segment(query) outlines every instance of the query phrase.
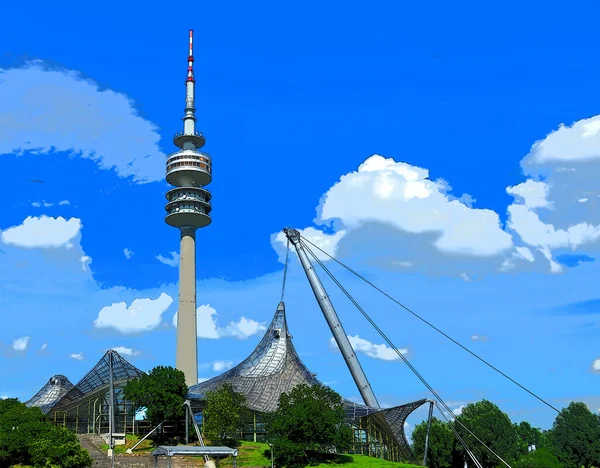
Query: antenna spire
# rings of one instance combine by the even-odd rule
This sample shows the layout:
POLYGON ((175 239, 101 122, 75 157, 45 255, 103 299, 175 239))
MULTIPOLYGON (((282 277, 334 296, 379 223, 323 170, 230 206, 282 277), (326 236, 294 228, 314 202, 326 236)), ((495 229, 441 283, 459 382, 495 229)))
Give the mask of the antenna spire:
POLYGON ((194 60, 193 53, 193 30, 190 29, 189 34, 189 46, 188 67, 188 73, 187 80, 185 81, 194 82, 193 65, 194 60))

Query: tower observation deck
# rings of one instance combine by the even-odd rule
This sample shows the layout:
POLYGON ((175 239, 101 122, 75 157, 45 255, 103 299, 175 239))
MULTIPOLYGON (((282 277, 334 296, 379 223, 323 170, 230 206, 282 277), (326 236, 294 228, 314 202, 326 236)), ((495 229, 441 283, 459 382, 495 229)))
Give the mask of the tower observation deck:
POLYGON ((177 324, 176 368, 184 372, 187 386, 198 384, 197 355, 195 237, 196 230, 211 224, 211 193, 203 187, 212 182, 212 162, 210 156, 200 150, 205 144, 205 137, 195 129, 196 120, 195 113, 195 83, 193 67, 193 30, 189 31, 189 41, 188 69, 186 82, 186 101, 183 132, 177 133, 174 137, 174 144, 180 149, 168 156, 166 166, 166 179, 169 184, 175 187, 166 193, 167 203, 165 207, 167 214, 165 220, 167 224, 181 230, 179 277, 179 306, 177 324))

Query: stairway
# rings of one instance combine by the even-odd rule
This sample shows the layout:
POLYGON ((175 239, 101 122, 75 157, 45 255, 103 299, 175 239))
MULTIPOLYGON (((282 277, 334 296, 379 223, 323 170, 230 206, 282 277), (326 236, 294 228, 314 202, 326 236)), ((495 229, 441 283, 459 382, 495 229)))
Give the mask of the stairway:
POLYGON ((93 461, 92 468, 110 468, 111 464, 106 452, 100 449, 100 446, 106 442, 99 436, 94 434, 78 434, 77 436, 82 447, 88 451, 93 461))

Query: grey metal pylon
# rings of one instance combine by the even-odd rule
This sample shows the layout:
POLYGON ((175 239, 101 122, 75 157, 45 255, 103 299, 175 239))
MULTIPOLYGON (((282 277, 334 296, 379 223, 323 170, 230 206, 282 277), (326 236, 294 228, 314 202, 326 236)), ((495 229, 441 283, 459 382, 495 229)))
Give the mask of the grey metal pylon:
POLYGON ((339 348, 351 374, 366 405, 379 409, 379 403, 362 368, 336 312, 303 247, 300 238, 300 234, 296 229, 286 228, 283 231, 296 249, 300 260, 319 305, 336 342, 339 348))

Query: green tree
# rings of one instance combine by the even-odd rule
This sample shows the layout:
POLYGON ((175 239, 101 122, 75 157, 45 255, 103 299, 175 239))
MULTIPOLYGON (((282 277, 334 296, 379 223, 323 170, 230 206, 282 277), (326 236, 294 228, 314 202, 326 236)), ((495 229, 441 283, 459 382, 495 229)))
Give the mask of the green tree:
POLYGON ((321 385, 310 386, 303 384, 297 386, 288 393, 283 393, 280 397, 277 410, 266 418, 268 434, 274 445, 274 455, 278 466, 287 467, 305 466, 307 461, 307 452, 322 452, 327 451, 335 447, 337 451, 344 451, 352 444, 352 434, 350 428, 344 424, 343 398, 331 389, 321 385))
POLYGON ((61 466, 67 468, 81 468, 91 466, 92 461, 88 453, 80 445, 74 433, 64 429, 56 429, 52 424, 48 422, 46 417, 37 407, 29 408, 16 400, 0 402, 0 467, 4 468, 16 464, 32 465, 39 467, 61 466))
POLYGON ((40 438, 44 433, 49 432, 52 428, 51 424, 47 421, 46 417, 39 408, 29 408, 16 400, 8 401, 4 401, 0 408, 0 466, 9 466, 13 464, 28 464, 30 457, 29 452, 29 448, 32 442, 40 438))
POLYGON ((564 466, 558 459, 556 455, 548 448, 542 447, 523 456, 520 460, 513 464, 513 468, 563 468, 564 466))
POLYGON ((236 392, 230 384, 223 384, 214 391, 211 391, 206 394, 206 405, 203 411, 203 429, 207 437, 212 440, 218 440, 222 442, 229 440, 237 440, 245 422, 247 422, 250 413, 247 407, 245 395, 236 392))
POLYGON ((532 427, 528 422, 524 421, 518 424, 514 423, 515 430, 517 434, 518 445, 520 454, 525 455, 529 453, 528 448, 531 445, 535 445, 536 449, 538 449, 549 446, 545 436, 541 429, 532 427))
POLYGON ((550 439, 557 455, 566 468, 574 468, 600 466, 600 419, 592 413, 584 403, 578 402, 572 402, 568 407, 562 410, 556 418, 550 433, 550 439))
MULTIPOLYGON (((428 450, 427 463, 429 468, 450 468, 452 465, 452 454, 455 442, 455 438, 453 433, 448 424, 434 417, 432 418, 428 450)), ((418 460, 422 460, 424 455, 425 441, 427 429, 427 421, 424 421, 414 427, 412 435, 413 445, 412 443, 413 451, 418 460)))
POLYGON ((137 410, 145 408, 147 417, 151 425, 157 425, 164 421, 182 417, 184 413, 183 405, 188 391, 183 372, 172 367, 158 366, 140 377, 129 381, 124 389, 125 398, 132 402, 137 410))
MULTIPOLYGON (((518 440, 516 431, 508 416, 504 413, 494 404, 486 400, 467 405, 457 419, 483 442, 501 457, 509 463, 518 458, 518 440)), ((484 468, 493 468, 502 463, 473 437, 458 424, 455 424, 456 429, 474 455, 482 464, 484 468)), ((458 443, 457 448, 459 454, 466 459, 467 455, 462 446, 458 443)))
POLYGON ((65 468, 80 468, 92 466, 93 461, 87 451, 81 447, 76 435, 65 428, 53 428, 45 433, 37 440, 32 442, 30 449, 31 461, 35 467, 52 467, 59 466, 65 468))

